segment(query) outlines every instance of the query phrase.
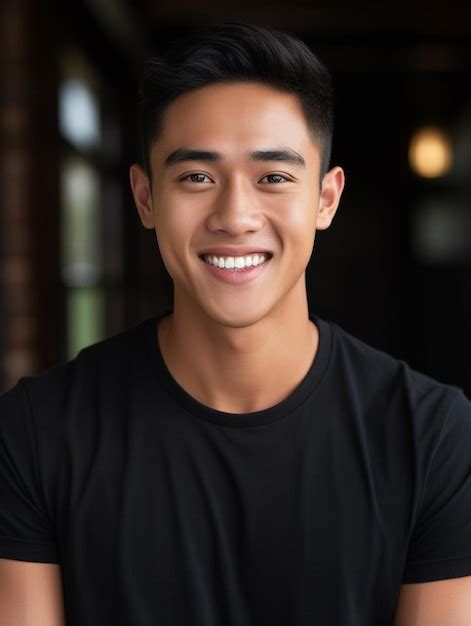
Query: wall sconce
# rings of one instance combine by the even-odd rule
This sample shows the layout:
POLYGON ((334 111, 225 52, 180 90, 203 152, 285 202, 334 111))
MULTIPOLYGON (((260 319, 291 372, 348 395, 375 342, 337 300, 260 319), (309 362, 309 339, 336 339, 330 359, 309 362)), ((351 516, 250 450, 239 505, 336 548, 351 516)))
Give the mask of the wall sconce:
POLYGON ((437 178, 443 176, 450 170, 453 159, 453 154, 451 142, 449 135, 442 129, 436 126, 427 126, 419 129, 414 132, 411 138, 409 146, 409 163, 412 170, 418 175, 425 178, 437 178))

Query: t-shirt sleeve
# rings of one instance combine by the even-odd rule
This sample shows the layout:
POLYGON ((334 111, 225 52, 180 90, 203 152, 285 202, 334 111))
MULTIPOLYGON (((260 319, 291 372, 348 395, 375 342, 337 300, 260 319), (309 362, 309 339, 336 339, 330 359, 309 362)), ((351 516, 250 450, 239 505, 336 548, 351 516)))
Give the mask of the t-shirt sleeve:
POLYGON ((471 575, 471 403, 460 388, 452 403, 444 420, 439 440, 432 458, 426 481, 420 512, 410 540, 402 579, 402 583, 416 583, 461 577, 471 575))
POLYGON ((34 423, 26 387, 21 378, 12 388, 0 396, 0 558, 37 562, 59 563, 58 554, 52 523, 46 511, 45 501, 41 486, 34 423))

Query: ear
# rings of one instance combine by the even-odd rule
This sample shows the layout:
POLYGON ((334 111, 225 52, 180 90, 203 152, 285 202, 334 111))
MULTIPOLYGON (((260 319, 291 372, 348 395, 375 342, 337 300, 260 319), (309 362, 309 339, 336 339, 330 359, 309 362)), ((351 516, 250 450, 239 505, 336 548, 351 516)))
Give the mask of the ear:
POLYGON ((336 166, 327 172, 323 177, 318 211, 316 221, 316 229, 321 230, 327 229, 330 225, 334 217, 339 204, 341 195, 345 184, 345 175, 342 167, 336 166))
POLYGON ((143 169, 139 164, 135 163, 130 168, 129 174, 130 176, 130 182, 134 199, 141 221, 145 228, 150 229, 154 228, 154 216, 149 178, 143 169))

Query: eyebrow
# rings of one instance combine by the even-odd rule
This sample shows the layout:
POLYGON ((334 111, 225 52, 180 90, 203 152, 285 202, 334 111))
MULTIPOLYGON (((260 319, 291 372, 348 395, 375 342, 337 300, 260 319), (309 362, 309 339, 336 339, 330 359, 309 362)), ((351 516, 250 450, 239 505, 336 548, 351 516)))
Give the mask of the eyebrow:
MULTIPOLYGON (((285 162, 303 167, 306 166, 304 158, 297 152, 289 148, 278 148, 280 149, 260 150, 253 151, 246 153, 250 161, 256 162, 261 161, 272 161, 285 162)), ((168 155, 164 162, 164 167, 170 167, 178 163, 189 161, 202 161, 219 162, 223 159, 221 153, 214 151, 185 148, 179 148, 168 155)))

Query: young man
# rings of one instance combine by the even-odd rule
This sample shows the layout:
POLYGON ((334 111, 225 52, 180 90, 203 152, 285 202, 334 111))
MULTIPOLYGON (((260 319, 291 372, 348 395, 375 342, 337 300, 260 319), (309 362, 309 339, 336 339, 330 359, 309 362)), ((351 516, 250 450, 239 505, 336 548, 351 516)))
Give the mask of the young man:
POLYGON ((304 272, 313 250, 316 230, 330 227, 344 187, 344 170, 329 166, 332 131, 332 93, 329 73, 303 42, 285 33, 239 22, 216 25, 175 43, 164 58, 150 60, 144 73, 141 92, 142 163, 130 167, 130 182, 143 227, 154 230, 164 263, 174 282, 174 305, 130 329, 81 351, 75 359, 37 376, 24 377, 0 399, 0 623, 62 624, 62 597, 67 625, 186 626, 446 626, 471 624, 471 404, 460 388, 439 383, 308 311, 304 272))

